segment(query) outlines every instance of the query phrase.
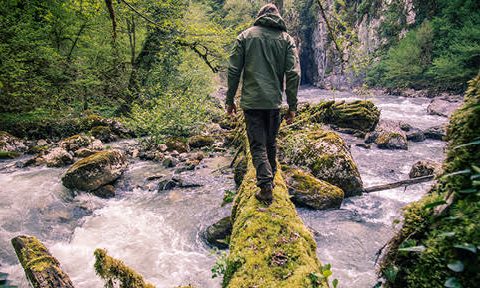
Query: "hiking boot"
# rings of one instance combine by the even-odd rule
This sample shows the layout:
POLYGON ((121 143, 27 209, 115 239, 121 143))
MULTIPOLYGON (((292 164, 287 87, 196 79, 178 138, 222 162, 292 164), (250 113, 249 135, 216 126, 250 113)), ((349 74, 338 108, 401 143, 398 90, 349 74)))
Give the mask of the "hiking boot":
POLYGON ((271 185, 267 185, 263 187, 255 194, 255 196, 257 200, 266 204, 269 205, 272 203, 273 199, 273 194, 272 192, 273 190, 271 185))

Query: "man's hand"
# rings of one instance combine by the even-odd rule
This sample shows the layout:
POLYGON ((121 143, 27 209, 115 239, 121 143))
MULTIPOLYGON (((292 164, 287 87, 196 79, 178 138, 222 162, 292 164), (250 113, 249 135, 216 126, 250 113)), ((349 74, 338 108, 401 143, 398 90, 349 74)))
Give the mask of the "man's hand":
POLYGON ((237 108, 235 104, 231 104, 233 105, 227 105, 227 114, 230 116, 235 115, 237 112, 237 108))
POLYGON ((296 112, 295 111, 291 111, 289 110, 286 115, 285 117, 286 121, 287 124, 290 125, 293 123, 296 115, 296 112))

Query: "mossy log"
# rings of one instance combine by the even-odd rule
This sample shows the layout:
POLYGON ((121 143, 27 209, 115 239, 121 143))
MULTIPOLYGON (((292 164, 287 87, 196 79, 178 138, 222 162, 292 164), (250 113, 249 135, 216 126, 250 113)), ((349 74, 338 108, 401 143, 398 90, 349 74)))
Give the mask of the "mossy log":
POLYGON ((124 264, 123 261, 114 258, 108 255, 106 250, 102 249, 96 249, 94 253, 96 261, 94 265, 96 273, 106 282, 105 287, 113 287, 114 284, 121 288, 155 288, 155 286, 149 283, 145 282, 143 276, 139 274, 131 268, 124 264))
MULTIPOLYGON (((297 214, 294 206, 290 200, 285 182, 280 172, 275 175, 274 202, 268 207, 256 200, 254 195, 257 190, 255 176, 255 170, 249 158, 247 172, 235 199, 232 211, 233 230, 230 240, 230 253, 227 258, 227 265, 222 286, 231 288, 248 287, 328 287, 327 281, 322 275, 322 267, 316 255, 316 244, 311 234, 297 214)), ((247 158, 251 157, 247 152, 247 158)))
POLYGON ((60 268, 60 264, 58 260, 50 254, 48 250, 37 238, 29 236, 19 236, 12 239, 11 241, 16 253, 29 281, 34 288, 72 288, 74 287, 68 275, 60 268))

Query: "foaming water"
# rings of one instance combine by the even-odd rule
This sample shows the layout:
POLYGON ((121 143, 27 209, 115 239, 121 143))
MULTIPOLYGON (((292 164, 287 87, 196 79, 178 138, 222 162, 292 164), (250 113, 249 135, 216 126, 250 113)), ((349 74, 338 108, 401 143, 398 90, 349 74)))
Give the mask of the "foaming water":
POLYGON ((29 287, 22 270, 9 243, 10 239, 21 234, 35 235, 43 241, 54 256, 58 258, 63 268, 70 276, 76 287, 103 287, 102 281, 95 275, 93 268, 94 260, 93 253, 96 248, 108 249, 109 254, 122 260, 143 275, 150 282, 159 287, 174 287, 180 285, 193 284, 199 287, 220 287, 219 280, 211 278, 210 270, 216 258, 198 236, 207 226, 229 213, 229 207, 220 208, 224 190, 233 188, 232 178, 213 171, 228 162, 227 158, 218 157, 205 160, 202 168, 196 171, 182 173, 180 178, 202 185, 201 187, 158 192, 146 189, 144 185, 148 176, 174 173, 157 163, 141 161, 131 164, 128 170, 116 186, 121 188, 116 199, 102 200, 87 194, 81 194, 73 199, 59 181, 64 169, 37 168, 0 174, 3 186, 0 196, 8 196, 10 201, 1 202, 1 221, 16 229, 7 230, 2 224, 1 234, 1 270, 10 274, 10 279, 20 287, 29 287), (69 224, 63 219, 73 219, 72 212, 79 207, 87 211, 69 224), (44 207, 55 207, 53 215, 48 215, 40 211, 51 209, 44 207), (58 214, 58 206, 65 206, 62 216, 58 214), (17 192, 29 202, 14 196, 13 191, 17 192), (16 214, 11 214, 10 207, 16 208, 16 214), (50 218, 55 225, 47 225, 50 218), (18 214, 28 215, 25 217, 17 217, 18 214), (15 189, 21 185, 24 189, 15 189))
MULTIPOLYGON (((409 203, 420 199, 431 187, 432 183, 424 183, 401 188, 376 192, 345 199, 340 210, 318 211, 299 209, 299 213, 306 224, 314 230, 318 247, 317 254, 322 262, 332 264, 333 277, 339 279, 341 287, 365 288, 374 286, 377 281, 375 266, 379 250, 389 241, 395 231, 394 220, 401 218, 401 209, 409 203)), ((358 166, 365 187, 383 184, 408 179, 408 174, 413 164, 419 160, 429 159, 436 161, 443 161, 445 143, 430 140, 420 143, 409 142, 409 150, 382 150, 373 146, 369 149, 362 148, 354 145, 363 141, 350 135, 342 134, 343 138, 351 145, 351 152, 358 166)), ((426 128, 445 123, 448 119, 440 117, 427 115, 427 107, 430 100, 422 98, 406 98, 383 95, 371 99, 381 110, 381 118, 402 121, 419 128, 426 128)), ((342 100, 349 101, 361 99, 347 92, 333 94, 328 91, 310 88, 300 92, 300 101, 315 103, 324 100, 342 100)))

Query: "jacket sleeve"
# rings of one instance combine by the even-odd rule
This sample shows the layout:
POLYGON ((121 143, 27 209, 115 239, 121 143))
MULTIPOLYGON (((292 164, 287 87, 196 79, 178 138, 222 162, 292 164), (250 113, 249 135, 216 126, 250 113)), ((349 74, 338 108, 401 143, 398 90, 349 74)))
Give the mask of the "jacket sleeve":
POLYGON ((301 74, 299 61, 296 46, 293 38, 289 37, 289 41, 287 49, 286 62, 285 70, 286 82, 286 87, 285 92, 287 97, 287 101, 290 111, 297 111, 297 97, 298 89, 300 82, 300 76, 301 74))
POLYGON ((244 66, 244 47, 241 34, 237 39, 232 49, 230 54, 227 80, 228 86, 227 94, 226 99, 226 104, 231 106, 234 102, 234 98, 238 88, 241 76, 244 66))

